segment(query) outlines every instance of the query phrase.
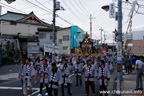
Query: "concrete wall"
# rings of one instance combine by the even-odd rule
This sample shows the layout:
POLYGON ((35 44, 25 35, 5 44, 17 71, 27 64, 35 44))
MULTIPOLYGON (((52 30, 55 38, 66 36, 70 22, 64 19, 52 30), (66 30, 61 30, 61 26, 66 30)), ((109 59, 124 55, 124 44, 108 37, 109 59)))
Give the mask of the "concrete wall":
POLYGON ((57 42, 58 46, 60 49, 60 54, 70 54, 71 52, 71 43, 70 45, 71 39, 71 28, 69 28, 67 29, 61 30, 57 32, 57 42), (63 41, 63 35, 69 35, 69 40, 67 41, 63 41), (63 50, 63 46, 67 46, 68 47, 67 50, 63 50), (59 43, 59 39, 62 39, 62 43, 59 43))
POLYGON ((40 46, 40 47, 44 47, 44 43, 51 44, 52 44, 52 40, 50 38, 50 34, 51 36, 52 32, 39 32, 39 34, 44 34, 42 33, 46 34, 46 38, 42 39, 39 38, 40 46))
POLYGON ((37 33, 37 28, 46 28, 46 26, 34 25, 30 24, 18 23, 15 25, 10 25, 10 21, 2 21, 2 34, 6 34, 15 35, 19 32, 22 33, 19 35, 27 36, 31 36, 35 34, 36 31, 37 33))
POLYGON ((4 54, 3 55, 3 56, 7 54, 5 54, 6 50, 6 45, 9 40, 10 42, 10 48, 13 54, 14 54, 12 58, 14 58, 14 60, 18 61, 16 60, 20 60, 21 56, 20 46, 19 43, 18 39, 14 39, 4 38, 0 37, 0 53, 4 54))

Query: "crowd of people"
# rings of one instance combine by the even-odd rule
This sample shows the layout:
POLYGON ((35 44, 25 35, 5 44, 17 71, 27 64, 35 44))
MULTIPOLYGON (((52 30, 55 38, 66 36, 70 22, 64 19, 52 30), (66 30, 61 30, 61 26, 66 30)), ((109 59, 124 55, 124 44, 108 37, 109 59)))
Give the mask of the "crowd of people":
MULTIPOLYGON (((69 95, 72 95, 71 90, 71 85, 69 76, 74 73, 76 81, 76 86, 80 86, 82 85, 82 81, 84 78, 85 84, 85 96, 88 96, 89 92, 89 86, 91 86, 92 90, 92 96, 95 96, 95 86, 94 81, 97 79, 99 83, 98 85, 100 91, 106 91, 111 76, 110 75, 110 69, 111 71, 113 67, 113 63, 114 65, 116 61, 116 57, 109 54, 108 54, 103 57, 97 56, 75 56, 67 56, 60 58, 62 59, 58 61, 58 56, 56 55, 54 61, 50 56, 49 58, 43 57, 44 58, 34 57, 33 60, 27 59, 22 58, 19 71, 19 78, 21 78, 22 86, 22 92, 24 96, 27 96, 27 87, 29 87, 30 91, 30 95, 32 96, 32 79, 35 78, 35 83, 39 83, 40 85, 40 91, 38 95, 38 96, 42 96, 42 89, 44 84, 46 87, 46 91, 45 95, 52 96, 52 91, 54 91, 54 95, 57 96, 58 96, 58 89, 61 90, 61 96, 64 96, 64 88, 66 83, 67 85, 67 91, 69 95), (37 78, 41 77, 40 78, 40 79, 37 78)), ((105 96, 108 96, 107 92, 106 94, 105 92, 105 96)), ((99 95, 102 96, 102 93, 99 95)))
POLYGON ((130 74, 136 74, 136 89, 134 90, 143 90, 143 83, 142 78, 144 66, 143 60, 144 58, 142 57, 137 56, 128 54, 125 54, 123 60, 122 59, 123 63, 123 67, 124 71, 123 73, 130 74))

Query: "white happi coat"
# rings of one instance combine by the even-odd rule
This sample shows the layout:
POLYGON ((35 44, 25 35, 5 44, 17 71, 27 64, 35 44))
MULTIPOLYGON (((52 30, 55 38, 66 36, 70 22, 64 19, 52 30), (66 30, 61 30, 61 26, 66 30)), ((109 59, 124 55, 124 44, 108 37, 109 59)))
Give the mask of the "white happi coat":
POLYGON ((18 73, 20 77, 22 75, 23 67, 25 64, 21 63, 18 73))
POLYGON ((41 78, 40 79, 40 83, 48 83, 48 78, 49 70, 51 66, 49 65, 46 66, 42 65, 39 72, 41 78), (42 71, 48 72, 45 74, 43 72, 42 71))
POLYGON ((71 70, 72 72, 73 67, 72 66, 67 64, 67 67, 63 67, 63 65, 61 65, 60 70, 61 70, 62 78, 62 83, 70 83, 69 77, 71 70))
POLYGON ((29 68, 26 64, 25 66, 24 64, 22 72, 22 76, 25 76, 23 78, 23 82, 27 82, 25 80, 27 79, 28 86, 30 84, 30 80, 31 76, 33 76, 35 74, 34 69, 32 65, 29 65, 29 68))
POLYGON ((97 78, 98 76, 98 80, 100 80, 100 85, 102 85, 102 79, 99 78, 103 77, 106 77, 108 79, 104 79, 104 85, 106 85, 106 81, 110 79, 110 72, 107 66, 103 67, 105 68, 99 67, 97 78))
POLYGON ((58 89, 58 86, 59 85, 63 84, 62 83, 62 77, 60 69, 57 68, 57 69, 56 73, 53 74, 52 68, 50 68, 48 76, 48 80, 49 86, 47 87, 51 88, 58 89), (57 85, 55 84, 51 84, 51 82, 57 83, 59 84, 57 85))
POLYGON ((36 72, 39 73, 40 69, 43 64, 42 61, 38 62, 38 60, 35 64, 36 72), (36 65, 39 64, 40 64, 40 66, 36 65))
POLYGON ((94 81, 94 78, 96 74, 97 74, 94 66, 92 64, 89 70, 87 63, 86 66, 85 64, 83 68, 85 67, 84 71, 83 69, 84 73, 85 77, 85 81, 94 81))
POLYGON ((76 57, 73 57, 72 59, 72 63, 75 64, 76 62, 76 57))
POLYGON ((78 65, 77 63, 73 65, 74 67, 75 76, 79 75, 77 76, 79 76, 83 75, 82 74, 83 63, 79 63, 78 65))

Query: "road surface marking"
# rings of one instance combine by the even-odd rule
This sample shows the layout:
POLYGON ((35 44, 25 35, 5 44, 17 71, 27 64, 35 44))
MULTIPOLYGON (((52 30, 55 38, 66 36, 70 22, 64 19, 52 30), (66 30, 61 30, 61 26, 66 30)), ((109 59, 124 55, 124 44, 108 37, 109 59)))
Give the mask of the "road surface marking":
MULTIPOLYGON (((0 87, 0 89, 4 89, 15 90, 21 90, 23 88, 21 87, 0 87)), ((39 90, 39 88, 32 88, 32 90, 39 90)), ((28 87, 28 89, 29 89, 29 88, 28 87)))
MULTIPOLYGON (((34 95, 38 93, 39 93, 39 88, 38 90, 32 93, 32 95, 34 95)), ((45 90, 47 88, 45 87, 41 90, 45 90)), ((29 94, 28 96, 30 96, 29 94)))

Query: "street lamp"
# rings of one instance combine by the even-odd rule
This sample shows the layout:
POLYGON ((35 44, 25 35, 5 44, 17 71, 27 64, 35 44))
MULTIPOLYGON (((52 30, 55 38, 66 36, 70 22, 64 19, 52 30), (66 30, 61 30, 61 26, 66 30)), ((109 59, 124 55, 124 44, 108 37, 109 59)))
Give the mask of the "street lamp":
POLYGON ((109 5, 105 5, 105 6, 100 7, 107 12, 109 11, 109 5))
POLYGON ((10 4, 15 1, 17 0, 4 0, 9 4, 10 4))

